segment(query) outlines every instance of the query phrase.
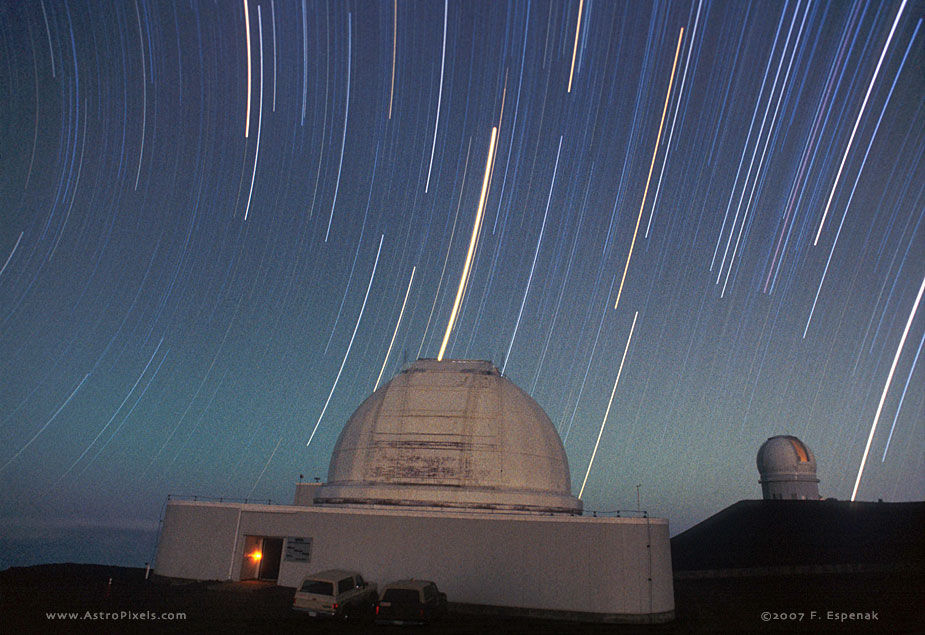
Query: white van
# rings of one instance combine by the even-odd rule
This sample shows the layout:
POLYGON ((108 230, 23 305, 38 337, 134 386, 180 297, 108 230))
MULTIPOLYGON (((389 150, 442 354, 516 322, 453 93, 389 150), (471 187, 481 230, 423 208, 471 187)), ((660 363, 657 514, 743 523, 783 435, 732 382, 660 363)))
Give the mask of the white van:
POLYGON ((301 583, 294 596, 293 609, 298 611, 307 612, 309 616, 325 616, 346 618, 352 615, 360 615, 364 613, 371 613, 378 598, 376 583, 365 582, 359 573, 347 570, 331 569, 309 575, 301 583))

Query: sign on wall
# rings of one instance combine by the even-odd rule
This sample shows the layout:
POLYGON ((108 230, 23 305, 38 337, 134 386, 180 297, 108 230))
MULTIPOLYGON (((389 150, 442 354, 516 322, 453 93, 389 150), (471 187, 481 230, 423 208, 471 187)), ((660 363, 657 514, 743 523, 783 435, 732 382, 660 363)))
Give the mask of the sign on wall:
POLYGON ((287 562, 310 562, 311 558, 311 554, 312 538, 298 537, 287 537, 286 542, 286 546, 284 560, 287 562))

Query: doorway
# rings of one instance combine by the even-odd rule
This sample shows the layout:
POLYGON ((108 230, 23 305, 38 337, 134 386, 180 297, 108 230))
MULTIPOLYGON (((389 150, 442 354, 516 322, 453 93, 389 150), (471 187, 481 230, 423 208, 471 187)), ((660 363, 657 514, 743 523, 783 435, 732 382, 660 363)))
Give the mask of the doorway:
POLYGON ((279 571, 281 559, 283 538, 264 538, 262 551, 263 555, 260 561, 260 565, 258 575, 259 579, 264 580, 277 581, 279 575, 279 571))
POLYGON ((278 537, 254 536, 245 536, 240 580, 265 580, 274 582, 278 580, 282 549, 283 539, 278 537))

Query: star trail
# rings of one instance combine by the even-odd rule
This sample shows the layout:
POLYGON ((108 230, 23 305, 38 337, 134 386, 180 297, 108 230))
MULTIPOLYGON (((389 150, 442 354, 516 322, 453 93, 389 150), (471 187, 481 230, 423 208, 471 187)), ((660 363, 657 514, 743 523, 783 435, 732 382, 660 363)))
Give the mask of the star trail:
POLYGON ((490 359, 543 406, 565 442, 573 484, 588 510, 635 509, 638 483, 643 507, 681 530, 739 499, 760 497, 754 454, 770 435, 795 434, 814 450, 824 497, 901 501, 925 497, 925 376, 920 360, 925 320, 919 307, 925 276, 925 35, 922 0, 726 2, 298 0, 182 1, 0 0, 0 122, 0 534, 24 535, 46 526, 155 527, 168 493, 289 500, 299 475, 323 477, 341 426, 366 396, 418 356, 490 359))

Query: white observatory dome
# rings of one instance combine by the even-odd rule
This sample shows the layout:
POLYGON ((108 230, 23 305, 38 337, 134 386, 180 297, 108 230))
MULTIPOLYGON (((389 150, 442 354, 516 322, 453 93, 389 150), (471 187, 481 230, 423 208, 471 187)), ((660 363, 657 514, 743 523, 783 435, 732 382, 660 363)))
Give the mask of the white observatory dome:
POLYGON ((365 400, 348 420, 332 453, 327 480, 315 497, 315 504, 394 505, 429 508, 568 513, 581 513, 582 502, 571 494, 568 461, 561 440, 543 409, 528 395, 501 374, 490 362, 467 360, 418 360, 365 400))
POLYGON ((764 499, 788 499, 819 500, 818 485, 819 481, 816 475, 816 459, 811 450, 798 437, 787 435, 770 437, 760 448, 757 457, 757 464, 764 499))

